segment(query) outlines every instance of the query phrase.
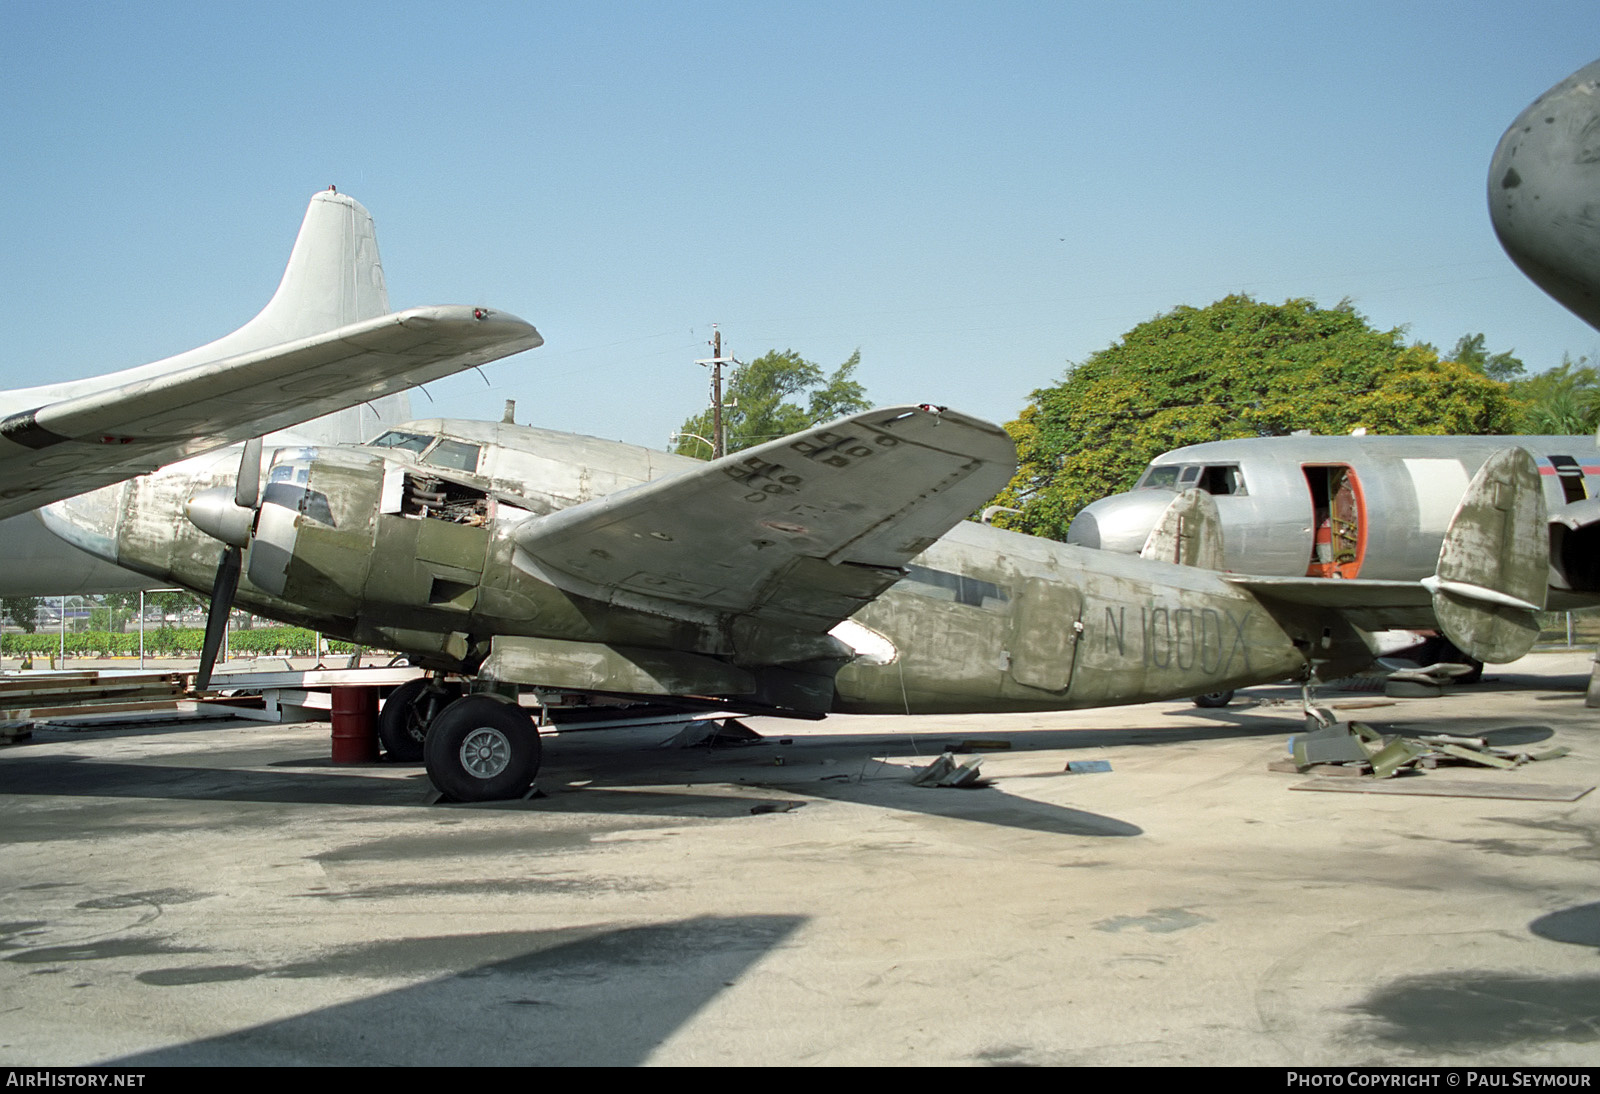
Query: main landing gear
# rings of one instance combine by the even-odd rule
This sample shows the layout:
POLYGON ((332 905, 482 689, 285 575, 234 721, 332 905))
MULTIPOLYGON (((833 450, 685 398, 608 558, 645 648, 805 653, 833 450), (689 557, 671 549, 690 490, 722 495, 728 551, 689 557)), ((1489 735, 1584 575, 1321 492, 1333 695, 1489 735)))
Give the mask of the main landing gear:
POLYGON ((511 697, 489 692, 461 696, 461 686, 428 678, 407 682, 390 695, 379 716, 379 735, 391 759, 404 762, 422 759, 431 783, 447 798, 460 803, 523 798, 531 788, 540 765, 541 749, 538 729, 531 715, 511 697))
POLYGON ((432 677, 410 680, 394 690, 384 702, 377 720, 377 733, 385 754, 391 761, 399 763, 414 763, 422 760, 427 729, 443 709, 460 698, 463 690, 460 684, 432 677))

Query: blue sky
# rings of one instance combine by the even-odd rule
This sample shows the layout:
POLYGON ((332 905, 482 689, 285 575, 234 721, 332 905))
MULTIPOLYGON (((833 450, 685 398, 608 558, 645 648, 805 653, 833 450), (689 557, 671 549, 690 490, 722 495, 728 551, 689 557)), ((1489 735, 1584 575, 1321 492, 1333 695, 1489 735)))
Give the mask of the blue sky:
POLYGON ((1352 300, 1374 323, 1447 348, 1471 330, 1543 369, 1568 354, 1600 356, 1600 337, 1521 277, 1493 239, 1483 196, 1488 160, 1501 131, 1536 96, 1600 54, 1600 9, 1585 3, 747 3, 122 5, 7 1, 0 45, 0 302, 8 344, 0 359, 0 386, 23 386, 135 365, 217 337, 250 317, 272 294, 310 193, 334 182, 373 211, 393 305, 487 303, 536 323, 545 348, 431 386, 416 412, 498 418, 504 398, 518 399, 518 420, 656 446, 705 400, 704 357, 713 321, 740 358, 789 347, 830 368, 861 348, 861 377, 875 402, 938 402, 1001 421, 1015 417, 1032 391, 1151 315, 1243 290, 1264 299, 1352 300))

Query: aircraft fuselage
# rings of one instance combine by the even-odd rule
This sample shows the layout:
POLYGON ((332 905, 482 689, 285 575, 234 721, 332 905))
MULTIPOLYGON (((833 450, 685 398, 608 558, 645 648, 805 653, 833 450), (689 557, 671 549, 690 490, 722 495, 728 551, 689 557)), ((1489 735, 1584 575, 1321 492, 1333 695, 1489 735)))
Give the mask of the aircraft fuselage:
MULTIPOLYGON (((1273 611, 1214 572, 1128 559, 970 523, 961 524, 913 560, 905 577, 828 636, 752 634, 739 619, 693 604, 618 594, 581 596, 552 583, 510 534, 526 520, 700 464, 635 447, 522 427, 428 421, 401 428, 394 436, 443 437, 424 454, 402 444, 279 452, 265 491, 297 491, 296 518, 277 528, 266 505, 235 598, 243 608, 360 643, 405 651, 427 666, 541 687, 708 696, 791 713, 1009 711, 1064 709, 1185 697, 1294 676, 1316 660, 1354 667, 1370 657, 1358 634, 1329 613, 1273 611)), ((51 507, 46 522, 80 548, 156 579, 207 592, 218 566, 222 544, 183 517, 184 502, 202 489, 229 486, 237 470, 226 457, 197 460, 51 507)))

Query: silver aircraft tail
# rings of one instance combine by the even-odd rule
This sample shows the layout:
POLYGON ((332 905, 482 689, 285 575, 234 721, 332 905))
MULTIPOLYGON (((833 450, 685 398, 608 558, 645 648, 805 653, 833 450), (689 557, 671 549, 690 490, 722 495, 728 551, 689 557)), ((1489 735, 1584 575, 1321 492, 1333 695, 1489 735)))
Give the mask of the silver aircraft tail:
POLYGON ((1528 653, 1539 633, 1538 613, 1544 609, 1548 585, 1549 559, 1547 520, 1538 468, 1532 456, 1522 448, 1510 447, 1493 454, 1473 477, 1443 538, 1436 574, 1422 581, 1432 594, 1434 612, 1441 630, 1460 650, 1483 662, 1507 663, 1528 653))
POLYGON ((389 313, 390 309, 372 215, 358 201, 330 189, 313 195, 280 283, 269 303, 239 330, 189 352, 203 358, 219 358, 290 341, 389 313))

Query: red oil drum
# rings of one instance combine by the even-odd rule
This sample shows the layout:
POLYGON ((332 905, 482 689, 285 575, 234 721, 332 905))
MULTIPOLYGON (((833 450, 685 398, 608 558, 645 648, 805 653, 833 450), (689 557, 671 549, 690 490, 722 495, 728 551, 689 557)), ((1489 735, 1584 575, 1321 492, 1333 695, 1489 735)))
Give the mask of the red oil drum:
POLYGON ((334 686, 332 690, 332 761, 337 764, 375 763, 378 759, 379 750, 376 726, 378 707, 378 688, 374 686, 334 686))

